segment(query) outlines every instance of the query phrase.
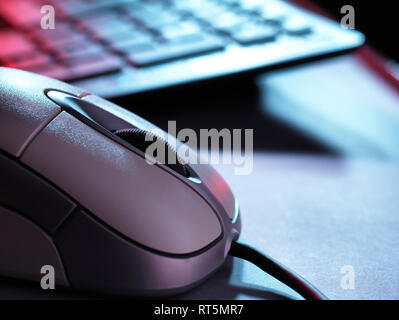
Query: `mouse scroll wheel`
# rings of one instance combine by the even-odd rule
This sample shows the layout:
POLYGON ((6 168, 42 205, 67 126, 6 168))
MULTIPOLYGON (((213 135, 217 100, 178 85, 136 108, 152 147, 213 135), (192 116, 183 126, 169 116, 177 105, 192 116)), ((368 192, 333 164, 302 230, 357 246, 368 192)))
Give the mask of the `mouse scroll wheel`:
POLYGON ((122 129, 112 132, 119 137, 145 153, 148 147, 156 141, 164 143, 164 151, 165 159, 157 159, 158 154, 151 154, 155 159, 161 163, 163 163, 168 167, 178 173, 186 177, 190 176, 187 166, 181 159, 178 155, 175 149, 170 146, 163 138, 148 131, 136 128, 130 128, 126 129, 122 129), (169 157, 171 152, 175 157, 169 157), (169 163, 169 158, 171 158, 174 160, 169 163))

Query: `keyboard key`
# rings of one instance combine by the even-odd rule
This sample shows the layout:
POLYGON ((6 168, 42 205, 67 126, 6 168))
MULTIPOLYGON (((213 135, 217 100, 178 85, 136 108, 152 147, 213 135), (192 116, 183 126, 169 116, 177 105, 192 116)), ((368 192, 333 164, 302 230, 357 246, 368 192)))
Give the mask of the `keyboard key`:
POLYGON ((199 33, 201 29, 199 25, 197 23, 191 22, 185 21, 187 22, 182 22, 178 24, 174 24, 165 26, 159 29, 158 31, 161 35, 162 37, 166 39, 171 40, 178 37, 195 33, 199 33))
POLYGON ((217 19, 221 15, 229 11, 225 7, 218 5, 215 3, 214 5, 213 3, 206 7, 207 8, 201 7, 196 8, 193 10, 189 12, 194 15, 194 16, 203 20, 209 21, 211 23, 217 19))
POLYGON ((21 60, 17 61, 13 61, 12 63, 16 68, 29 71, 40 71, 41 68, 48 68, 46 67, 53 64, 52 59, 48 55, 38 52, 35 54, 27 57, 21 60))
POLYGON ((261 17, 267 21, 273 21, 278 22, 282 20, 286 17, 288 13, 287 9, 281 2, 271 1, 265 1, 258 7, 256 11, 258 12, 261 17))
POLYGON ((64 41, 55 41, 57 42, 49 41, 46 43, 45 48, 51 51, 63 60, 67 60, 79 58, 82 58, 86 56, 96 55, 104 53, 104 49, 102 45, 92 42, 87 38, 83 35, 81 35, 71 38, 64 38, 64 41))
POLYGON ((223 49, 224 45, 217 39, 208 37, 201 40, 202 41, 179 43, 173 44, 156 47, 154 50, 142 52, 143 53, 133 53, 129 55, 129 59, 130 59, 132 63, 139 67, 143 67, 166 62, 169 61, 189 57, 195 55, 203 54, 223 49))
POLYGON ((64 50, 60 51, 60 55, 61 59, 68 63, 78 60, 83 60, 83 59, 87 60, 92 58, 93 56, 97 56, 105 53, 105 49, 101 46, 96 44, 75 43, 69 47, 64 47, 64 50))
POLYGON ((33 44, 25 37, 20 33, 12 31, 7 31, 3 32, 0 32, 0 59, 16 59, 22 56, 25 56, 31 54, 37 50, 33 44))
POLYGON ((62 65, 57 64, 55 65, 47 65, 46 68, 42 68, 38 71, 37 72, 48 77, 49 77, 65 81, 67 81, 71 79, 71 74, 70 69, 62 65))
POLYGON ((155 46, 154 42, 152 41, 147 41, 143 40, 143 41, 133 39, 130 41, 119 43, 112 45, 112 49, 122 53, 133 53, 146 52, 154 50, 155 46))
POLYGON ((104 10, 100 10, 84 12, 84 13, 79 15, 79 18, 84 22, 89 24, 93 24, 105 22, 118 20, 121 18, 121 14, 116 10, 108 9, 104 10))
POLYGON ((40 22, 43 15, 40 13, 41 8, 41 4, 39 2, 27 0, 0 0, 0 17, 7 21, 11 26, 16 27, 23 29, 34 26, 35 27, 40 27, 40 22))
POLYGON ((110 10, 121 5, 131 3, 131 0, 99 0, 91 1, 71 0, 67 1, 63 0, 55 0, 57 7, 61 9, 64 14, 70 16, 83 16, 89 13, 98 12, 106 10, 110 10))
POLYGON ((232 6, 234 7, 239 5, 240 4, 240 0, 222 0, 220 1, 227 5, 232 6))
POLYGON ((165 6, 162 3, 154 1, 137 1, 123 6, 124 11, 132 16, 137 17, 151 16, 153 14, 160 14, 165 10, 165 6))
POLYGON ((133 14, 133 17, 148 27, 154 29, 158 28, 165 25, 178 23, 181 19, 182 18, 178 15, 167 11, 155 12, 149 12, 149 14, 141 15, 137 14, 133 14))
POLYGON ((114 72, 120 71, 121 67, 121 63, 119 59, 115 57, 107 55, 102 55, 87 60, 81 61, 75 61, 75 64, 68 67, 68 80, 74 80, 91 77, 97 76, 114 72))
POLYGON ((293 35, 297 35, 299 36, 308 34, 312 31, 310 26, 308 22, 304 19, 300 17, 293 17, 291 16, 284 20, 283 24, 282 25, 283 29, 289 34, 293 35))
POLYGON ((256 10, 262 6, 262 4, 266 1, 258 0, 241 0, 239 4, 241 8, 242 8, 245 10, 250 10, 248 11, 256 10))
POLYGON ((213 27, 217 29, 222 30, 226 28, 230 28, 243 23, 246 19, 243 17, 239 15, 232 12, 226 12, 217 17, 218 18, 213 21, 208 21, 212 26, 213 27))
POLYGON ((185 34, 178 37, 173 38, 169 43, 171 45, 181 45, 199 42, 203 42, 208 40, 210 36, 204 33, 199 32, 195 33, 185 34))
POLYGON ((79 34, 74 30, 70 24, 58 22, 56 28, 54 29, 34 29, 31 33, 33 37, 38 38, 42 40, 44 39, 53 41, 55 42, 68 40, 68 39, 77 35, 81 36, 81 34, 79 34))
POLYGON ((87 41, 89 41, 85 35, 77 33, 74 33, 67 37, 62 37, 51 39, 42 39, 41 44, 41 46, 44 50, 54 52, 58 52, 58 53, 66 51, 72 51, 72 53, 75 49, 75 45, 76 46, 78 50, 80 47, 84 46, 87 41))
POLYGON ((112 45, 118 44, 122 44, 125 42, 138 41, 142 42, 143 41, 150 41, 154 38, 153 37, 150 33, 136 29, 131 29, 129 30, 123 31, 109 35, 106 36, 102 38, 102 40, 112 45))
POLYGON ((202 8, 202 9, 210 7, 209 6, 209 1, 188 0, 183 1, 179 0, 172 0, 171 2, 173 7, 180 11, 191 11, 196 10, 202 8))
POLYGON ((133 24, 127 21, 119 20, 109 20, 99 23, 87 23, 86 25, 90 30, 92 32, 99 38, 103 38, 111 36, 114 34, 131 30, 134 28, 133 24))
POLYGON ((225 29, 224 31, 228 32, 233 38, 241 44, 245 45, 264 42, 276 40, 275 39, 279 31, 277 27, 266 25, 258 25, 250 23, 242 24, 229 29, 225 29))

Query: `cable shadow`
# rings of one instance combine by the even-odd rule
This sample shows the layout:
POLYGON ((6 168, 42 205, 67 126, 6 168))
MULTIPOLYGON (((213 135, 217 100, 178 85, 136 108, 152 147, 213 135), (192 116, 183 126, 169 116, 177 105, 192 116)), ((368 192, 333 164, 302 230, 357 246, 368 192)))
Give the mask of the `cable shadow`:
POLYGON ((223 265, 218 271, 202 284, 188 292, 175 296, 174 299, 195 300, 201 300, 205 299, 216 300, 227 300, 242 299, 241 295, 249 296, 245 299, 257 298, 255 299, 274 300, 292 300, 293 298, 275 290, 242 282, 244 265, 245 262, 240 259, 233 259, 232 257, 228 257, 223 265))

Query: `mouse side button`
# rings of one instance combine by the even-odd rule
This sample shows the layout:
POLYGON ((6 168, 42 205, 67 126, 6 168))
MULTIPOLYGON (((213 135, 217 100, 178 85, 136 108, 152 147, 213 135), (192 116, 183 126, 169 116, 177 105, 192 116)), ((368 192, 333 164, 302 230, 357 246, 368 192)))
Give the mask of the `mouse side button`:
POLYGON ((30 101, 29 97, 24 97, 21 95, 16 94, 15 96, 10 96, 5 99, 4 97, 0 97, 0 148, 12 155, 18 157, 20 156, 28 144, 38 132, 58 114, 62 109, 54 104, 47 103, 47 105, 39 104, 30 101))
POLYGON ((4 276, 35 281, 39 282, 42 277, 41 268, 46 265, 50 265, 54 268, 56 284, 67 286, 69 285, 62 263, 57 250, 51 239, 39 228, 29 221, 13 211, 0 206, 0 274, 4 276))
POLYGON ((1 174, 0 185, 0 203, 16 210, 29 219, 33 221, 48 232, 52 234, 67 216, 73 211, 76 206, 74 203, 59 191, 32 172, 14 160, 0 153, 0 170, 1 174))

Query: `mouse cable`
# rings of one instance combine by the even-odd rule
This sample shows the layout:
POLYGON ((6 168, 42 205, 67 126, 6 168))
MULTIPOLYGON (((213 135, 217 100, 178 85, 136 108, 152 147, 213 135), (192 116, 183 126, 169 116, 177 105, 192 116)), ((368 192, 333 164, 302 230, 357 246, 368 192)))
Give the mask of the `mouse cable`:
POLYGON ((249 261, 264 271, 289 287, 295 291, 307 300, 327 300, 327 297, 322 294, 322 293, 306 280, 294 272, 290 270, 278 262, 264 254, 249 246, 233 241, 229 253, 229 255, 249 261))

